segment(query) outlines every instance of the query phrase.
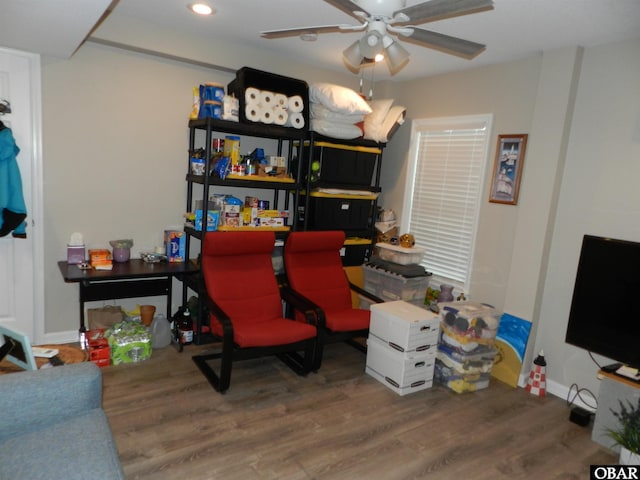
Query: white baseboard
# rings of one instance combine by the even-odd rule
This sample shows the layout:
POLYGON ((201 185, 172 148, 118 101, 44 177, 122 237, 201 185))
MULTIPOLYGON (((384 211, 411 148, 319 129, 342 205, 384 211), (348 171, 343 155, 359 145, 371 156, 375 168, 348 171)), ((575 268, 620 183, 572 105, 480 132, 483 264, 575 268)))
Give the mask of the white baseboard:
POLYGON ((68 331, 51 333, 47 333, 43 335, 44 340, 41 344, 61 344, 79 342, 79 334, 78 330, 71 330, 73 331, 68 331))
MULTIPOLYGON (((547 380, 546 384, 547 388, 546 389, 547 393, 560 398, 566 402, 571 392, 571 388, 552 380, 547 380)), ((592 406, 586 404, 578 397, 573 398, 573 405, 567 405, 568 409, 572 406, 579 406, 592 413, 596 413, 592 406)), ((527 383, 528 376, 521 375, 519 376, 518 387, 524 388, 527 383)))

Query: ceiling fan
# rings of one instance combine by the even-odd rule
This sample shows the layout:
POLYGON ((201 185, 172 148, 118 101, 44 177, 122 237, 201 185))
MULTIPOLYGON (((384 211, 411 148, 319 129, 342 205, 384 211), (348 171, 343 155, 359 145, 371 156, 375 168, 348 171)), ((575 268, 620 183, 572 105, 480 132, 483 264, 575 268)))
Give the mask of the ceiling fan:
POLYGON ((408 62, 409 52, 388 34, 393 34, 413 43, 469 59, 473 58, 485 50, 485 45, 419 28, 413 25, 421 24, 455 16, 465 15, 493 9, 493 0, 431 0, 406 7, 406 0, 324 0, 359 20, 359 25, 340 24, 265 31, 261 32, 261 36, 271 39, 294 36, 309 40, 322 33, 365 31, 365 35, 342 52, 345 60, 352 68, 359 69, 361 65, 372 62, 377 55, 384 55, 393 74, 408 62))

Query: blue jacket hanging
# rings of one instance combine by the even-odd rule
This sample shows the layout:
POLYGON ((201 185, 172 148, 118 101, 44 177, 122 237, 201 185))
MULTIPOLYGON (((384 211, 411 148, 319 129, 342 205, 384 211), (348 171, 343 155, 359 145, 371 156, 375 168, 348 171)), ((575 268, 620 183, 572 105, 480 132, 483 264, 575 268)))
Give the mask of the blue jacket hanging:
POLYGON ((11 231, 14 237, 26 238, 26 208, 23 195, 21 176, 16 158, 20 150, 16 144, 10 128, 6 127, 0 121, 0 233, 0 237, 8 235, 11 231))

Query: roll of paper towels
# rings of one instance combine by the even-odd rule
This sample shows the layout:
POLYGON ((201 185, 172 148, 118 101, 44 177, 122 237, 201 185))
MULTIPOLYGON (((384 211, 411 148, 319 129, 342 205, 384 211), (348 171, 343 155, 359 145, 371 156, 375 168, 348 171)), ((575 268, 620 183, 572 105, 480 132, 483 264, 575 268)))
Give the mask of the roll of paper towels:
POLYGON ((260 104, 264 107, 272 108, 275 104, 275 95, 274 93, 269 91, 264 90, 260 92, 260 104))
POLYGON ((274 108, 274 123, 277 125, 283 126, 287 124, 288 118, 288 114, 286 110, 283 108, 278 107, 274 108))
POLYGON ((288 97, 285 95, 280 93, 276 93, 274 97, 274 103, 276 108, 288 109, 288 97))
POLYGON ((256 104, 247 104, 245 107, 245 115, 246 119, 252 122, 260 122, 262 117, 263 109, 256 104))
POLYGON ((272 124, 274 123, 274 119, 275 117, 273 109, 268 107, 262 109, 262 113, 259 121, 265 124, 272 124))
POLYGON ((301 96, 296 95, 288 98, 288 108, 289 112, 297 113, 302 112, 304 108, 304 104, 301 96))
POLYGON ((304 128, 305 124, 304 118, 302 114, 303 113, 297 113, 293 112, 295 113, 289 113, 288 118, 288 119, 285 125, 288 126, 298 129, 300 129, 304 128))
POLYGON ((260 102, 261 97, 261 93, 259 89, 252 87, 248 87, 245 91, 245 103, 248 104, 259 104, 260 102))

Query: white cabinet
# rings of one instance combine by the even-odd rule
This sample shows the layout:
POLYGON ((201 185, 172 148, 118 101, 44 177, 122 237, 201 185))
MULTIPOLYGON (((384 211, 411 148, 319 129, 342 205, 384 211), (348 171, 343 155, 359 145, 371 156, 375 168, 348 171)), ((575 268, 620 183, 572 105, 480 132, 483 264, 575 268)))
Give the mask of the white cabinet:
POLYGON ((637 406, 640 395, 640 384, 625 379, 609 373, 599 372, 603 375, 598 397, 598 405, 593 426, 592 435, 592 440, 599 444, 616 452, 620 451, 619 445, 614 445, 613 441, 607 434, 608 429, 614 429, 618 427, 618 421, 611 410, 618 412, 620 408, 620 401, 626 405, 628 401, 637 406))

